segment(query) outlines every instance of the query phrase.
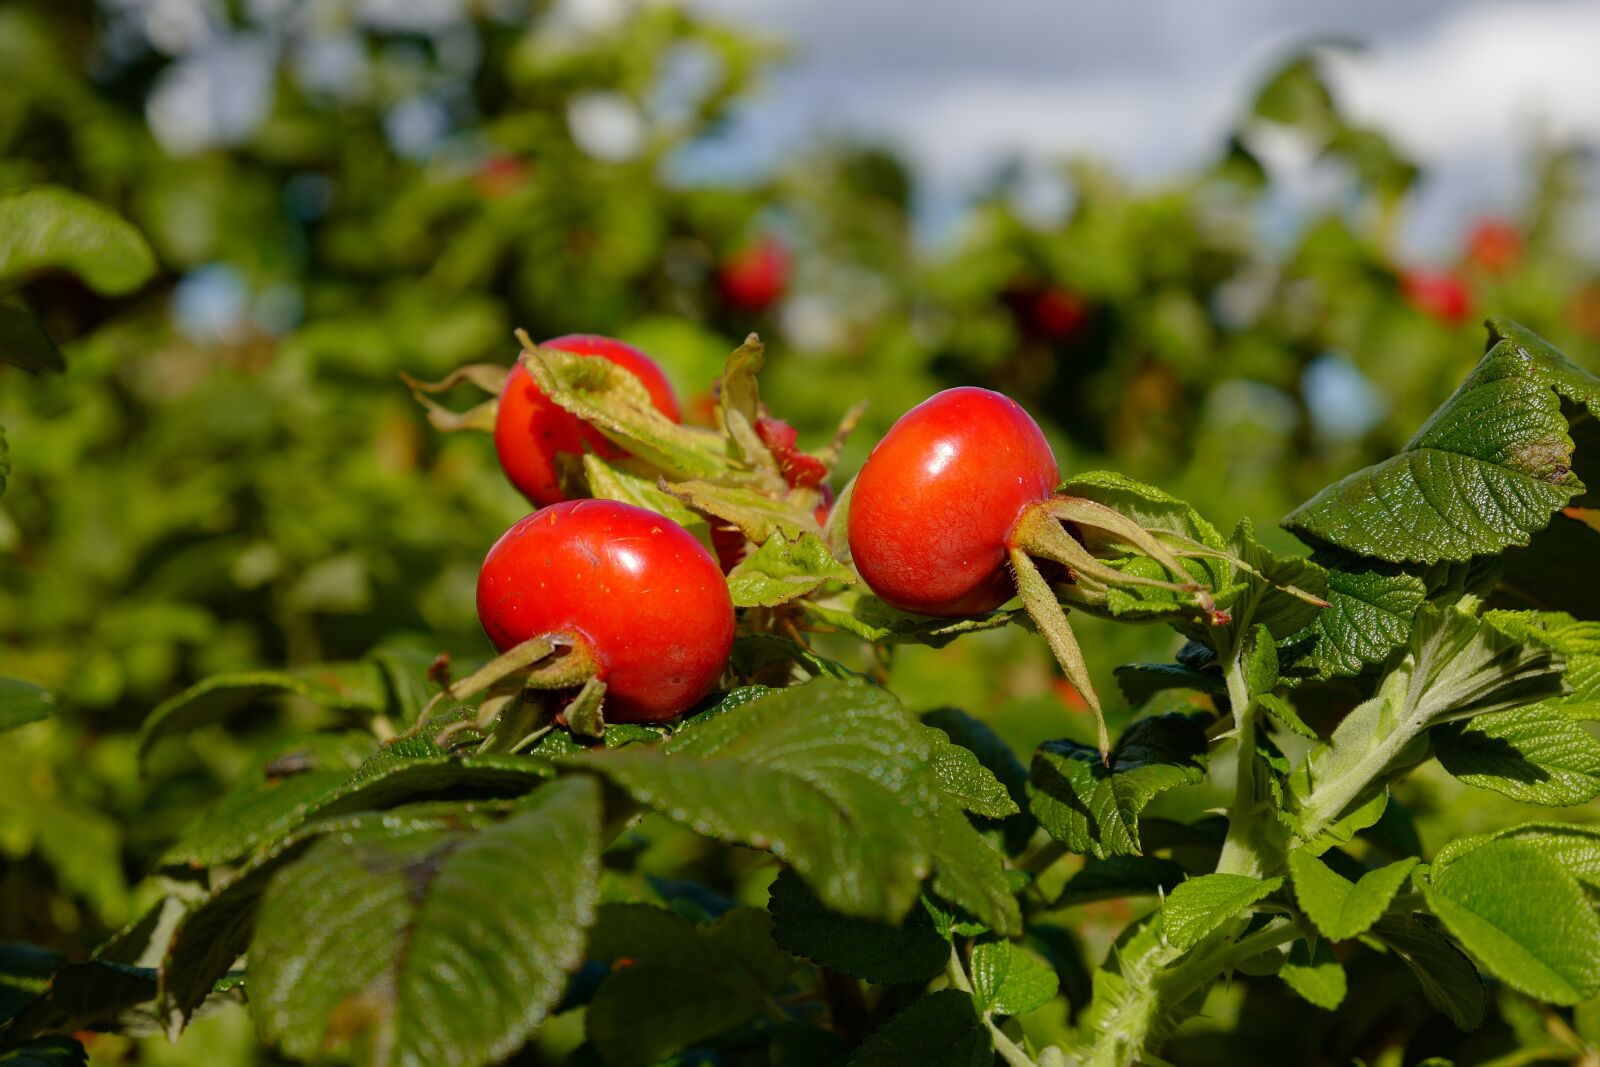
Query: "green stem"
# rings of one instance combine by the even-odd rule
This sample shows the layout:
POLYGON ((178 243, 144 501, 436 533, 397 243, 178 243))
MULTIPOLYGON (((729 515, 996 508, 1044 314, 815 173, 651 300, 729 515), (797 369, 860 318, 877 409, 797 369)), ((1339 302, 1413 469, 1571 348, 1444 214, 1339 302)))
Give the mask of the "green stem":
POLYGON ((968 979, 956 945, 952 942, 950 958, 947 962, 945 974, 948 980, 953 987, 969 994, 973 992, 972 987, 968 979))
POLYGON ((1208 954, 1180 964, 1155 979, 1156 988, 1163 1001, 1170 1004, 1180 1004, 1207 983, 1247 959, 1311 934, 1311 929, 1304 920, 1270 924, 1254 933, 1227 944, 1208 954))
POLYGON ((995 1048, 1010 1067, 1038 1067, 1022 1048, 1016 1045, 987 1015, 985 1020, 990 1030, 995 1048))
POLYGON ((1266 865, 1257 845, 1256 720, 1255 707, 1244 678, 1240 655, 1241 638, 1230 652, 1225 678, 1235 724, 1234 734, 1238 750, 1234 796, 1229 817, 1229 826, 1217 868, 1217 872, 1245 874, 1256 877, 1262 876, 1266 865))
POLYGON ((1305 840, 1312 840, 1329 824, 1337 820, 1351 803, 1378 777, 1384 773, 1417 734, 1417 729, 1396 728, 1358 761, 1336 777, 1315 784, 1299 810, 1300 837, 1305 840))

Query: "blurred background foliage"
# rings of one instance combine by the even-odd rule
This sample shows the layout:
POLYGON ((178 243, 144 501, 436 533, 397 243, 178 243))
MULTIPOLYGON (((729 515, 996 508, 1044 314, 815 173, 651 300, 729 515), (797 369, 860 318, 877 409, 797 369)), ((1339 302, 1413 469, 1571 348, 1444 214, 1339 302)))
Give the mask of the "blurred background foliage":
MULTIPOLYGON (((36 376, 0 367, 0 411, 13 465, 0 510, 0 674, 42 683, 58 696, 54 718, 9 735, 0 753, 0 937, 86 950, 152 900, 151 862, 270 733, 317 720, 297 707, 159 749, 149 773, 138 772, 134 731, 153 705, 209 673, 349 660, 383 646, 483 656, 471 592, 484 550, 526 507, 499 474, 486 436, 435 434, 396 377, 514 359, 511 331, 613 333, 650 351, 702 417, 723 356, 750 330, 770 342, 764 397, 815 446, 856 398, 872 403, 844 464, 852 468, 897 415, 939 387, 970 382, 1010 392, 1044 422, 1066 471, 1110 466, 1189 498, 1223 528, 1245 515, 1277 539, 1276 518, 1332 478, 1397 448, 1477 361, 1486 310, 1523 320, 1580 362, 1600 367, 1600 269, 1566 244, 1565 215, 1585 198, 1577 147, 1550 144, 1527 160, 1529 200, 1507 216, 1466 221, 1448 262, 1412 263, 1395 238, 1420 169, 1375 131, 1349 124, 1320 76, 1317 51, 1290 57, 1239 104, 1236 132, 1207 165, 1156 186, 1134 186, 1086 158, 1060 161, 1061 211, 1026 210, 1019 171, 1000 162, 953 240, 930 248, 915 239, 916 177, 896 156, 869 144, 831 143, 756 181, 730 186, 674 181, 674 154, 710 137, 782 53, 779 45, 659 4, 600 32, 567 27, 540 3, 482 0, 445 19, 413 16, 407 4, 328 2, 179 5, 43 0, 0 5, 0 192, 54 184, 115 209, 147 236, 160 266, 151 284, 114 298, 58 272, 32 274, 14 294, 66 352, 66 371, 36 376), (1289 139, 1342 179, 1346 197, 1285 233, 1266 224, 1277 178, 1253 146, 1289 139), (224 25, 235 44, 201 63, 186 55, 187 10, 224 25)), ((1019 750, 1089 726, 1035 638, 1010 630, 893 654, 890 686, 916 708, 956 703, 994 723, 1019 750)), ((241 1015, 204 1021, 177 1047, 106 1036, 92 1046, 97 1063, 266 1063, 241 1015)), ((709 884, 759 903, 771 869, 648 825, 636 841, 645 869, 695 863, 709 884)), ((1446 781, 1417 780, 1407 798, 1427 839, 1505 821, 1487 792, 1462 806, 1446 781)), ((1168 631, 1084 625, 1083 642, 1108 694, 1115 664, 1171 654, 1168 631)), ((1225 1001, 1186 1046, 1187 1062, 1237 1062, 1225 1001)), ((1538 1011, 1518 1002, 1474 1042, 1530 1048, 1538 1011)), ((1246 1036, 1264 1049, 1288 1039, 1260 1020, 1246 1036)))

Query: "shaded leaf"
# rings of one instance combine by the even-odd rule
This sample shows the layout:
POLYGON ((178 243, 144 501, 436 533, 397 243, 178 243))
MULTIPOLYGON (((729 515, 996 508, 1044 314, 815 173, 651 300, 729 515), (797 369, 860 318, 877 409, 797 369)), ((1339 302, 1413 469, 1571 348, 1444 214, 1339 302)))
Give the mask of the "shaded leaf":
POLYGON ((922 998, 897 1014, 864 1041, 848 1061, 849 1067, 904 1067, 909 1063, 921 1067, 993 1067, 994 1053, 989 1032, 977 1013, 971 995, 956 989, 944 989, 922 998))
POLYGON ((772 937, 784 949, 834 971, 879 984, 913 984, 929 981, 943 970, 949 958, 950 946, 922 909, 914 909, 903 924, 896 926, 842 915, 825 907, 793 872, 786 870, 771 884, 769 907, 773 920, 772 937))
POLYGON ((66 366, 65 359, 53 340, 46 334, 34 316, 24 308, 11 301, 0 299, 0 360, 31 372, 46 371, 64 372, 66 366))
POLYGON ((1600 740, 1550 701, 1482 716, 1468 723, 1443 725, 1432 732, 1435 757, 1450 774, 1468 784, 1495 791, 1520 802, 1548 806, 1568 806, 1586 803, 1600 795, 1600 740))
POLYGON ((1475 1030, 1484 1020, 1486 1009, 1486 995, 1482 980, 1471 960, 1424 916, 1415 915, 1408 917, 1389 916, 1379 920, 1372 928, 1371 935, 1401 958, 1416 976, 1429 1003, 1450 1018, 1457 1028, 1466 1031, 1475 1030))
POLYGON ((1151 856, 1116 856, 1101 860, 1090 860, 1067 881, 1055 903, 1054 907, 1064 907, 1110 899, 1170 892, 1175 887, 1184 881, 1186 873, 1183 867, 1172 860, 1151 856))
POLYGON ((918 642, 934 647, 942 647, 962 634, 999 628, 1009 624, 1016 612, 998 611, 985 615, 953 619, 922 616, 900 611, 867 592, 855 587, 804 601, 802 607, 813 620, 874 643, 918 642))
POLYGON ((55 706, 54 696, 44 688, 33 683, 14 678, 0 678, 0 733, 46 718, 55 706))
POLYGON ((1319 940, 1314 954, 1307 949, 1305 941, 1298 941, 1292 947, 1289 958, 1278 972, 1278 976, 1300 997, 1317 1007, 1330 1011, 1337 1009, 1347 994, 1347 978, 1343 967, 1334 956, 1327 942, 1319 940))

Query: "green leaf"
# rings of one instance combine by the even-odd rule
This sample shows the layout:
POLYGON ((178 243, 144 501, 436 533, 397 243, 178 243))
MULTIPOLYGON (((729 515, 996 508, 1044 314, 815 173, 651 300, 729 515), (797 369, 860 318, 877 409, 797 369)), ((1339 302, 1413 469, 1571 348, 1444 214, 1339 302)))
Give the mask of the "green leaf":
POLYGON ((807 675, 840 678, 853 677, 856 673, 838 662, 828 659, 796 641, 772 633, 753 633, 736 636, 730 660, 730 668, 737 676, 750 677, 776 665, 785 663, 799 665, 807 675))
POLYGON ((55 705, 54 696, 42 687, 30 682, 11 678, 0 678, 0 733, 46 718, 55 705))
POLYGON ((955 989, 944 989, 922 998, 897 1014, 865 1040, 848 1061, 849 1067, 904 1067, 909 1063, 921 1067, 992 1067, 994 1056, 992 1040, 969 994, 955 989))
POLYGON ((1020 910, 1014 894, 1016 887, 1008 876, 998 847, 976 831, 967 817, 947 801, 935 805, 932 819, 934 874, 931 886, 935 893, 964 909, 990 929, 1005 936, 1020 933, 1022 926, 1020 910))
POLYGON ((1004 831, 1008 850, 1015 851, 1024 847, 1035 826, 1035 821, 1027 809, 1028 771, 1013 751, 997 733, 985 723, 957 709, 945 707, 925 712, 921 717, 924 724, 943 731, 954 744, 973 753, 977 759, 1002 785, 1013 806, 1014 813, 1004 819, 1004 831))
POLYGON ((37 1039, 0 1053, 0 1067, 83 1067, 87 1062, 87 1052, 79 1042, 69 1037, 55 1035, 37 1039))
POLYGON ((949 958, 950 945, 933 925, 924 909, 914 909, 903 924, 896 926, 842 915, 824 906, 795 874, 786 870, 772 883, 769 891, 773 941, 789 952, 811 960, 828 969, 879 984, 893 985, 925 983, 943 970, 949 958))
POLYGON ((1464 1031, 1474 1030, 1483 1023, 1486 1011, 1486 996, 1482 980, 1471 960, 1424 916, 1414 915, 1409 917, 1389 916, 1379 920, 1372 928, 1371 935, 1401 958, 1416 976, 1429 1003, 1450 1018, 1457 1028, 1464 1031))
POLYGON ((1353 807, 1368 799, 1386 780, 1383 776, 1422 759, 1425 731, 1436 725, 1537 702, 1562 692, 1562 666, 1559 656, 1546 645, 1523 643, 1488 622, 1456 608, 1427 605, 1418 612, 1407 647, 1392 655, 1376 694, 1346 716, 1326 743, 1312 751, 1293 776, 1293 805, 1302 840, 1311 841, 1353 807))
POLYGON ((48 371, 62 372, 66 367, 65 359, 53 340, 47 335, 34 316, 24 308, 8 300, 0 300, 0 362, 9 363, 31 372, 48 371))
POLYGON ((448 831, 458 832, 488 824, 488 814, 509 807, 509 801, 476 805, 453 803, 418 803, 383 813, 365 812, 319 820, 275 842, 231 878, 223 877, 207 896, 182 917, 170 940, 159 974, 159 1007, 174 1040, 191 1014, 248 948, 255 929, 261 895, 273 874, 325 834, 353 834, 365 838, 383 835, 399 838, 415 834, 448 831))
POLYGON ((1056 996, 1059 986, 1057 975, 1050 966, 1014 942, 1003 940, 986 940, 975 945, 971 953, 970 968, 974 999, 980 1011, 1005 1016, 1021 1015, 1041 1007, 1056 996))
POLYGON ((1067 740, 1049 741, 1035 753, 1031 775, 1030 808, 1047 831, 1074 851, 1098 857, 1139 854, 1138 815, 1153 797, 1169 789, 1204 781, 1208 747, 1203 728, 1183 715, 1171 715, 1138 720, 1127 729, 1110 754, 1109 764, 1103 764, 1096 748, 1067 740))
POLYGON ((161 859, 160 866, 190 865, 199 868, 223 864, 241 856, 298 824, 325 798, 336 791, 371 752, 375 744, 371 735, 351 732, 290 738, 264 749, 237 783, 216 803, 205 808, 196 822, 161 859))
POLYGON ((1490 322, 1491 347, 1469 377, 1396 456, 1351 475, 1324 490, 1290 514, 1283 525, 1305 539, 1331 544, 1363 556, 1396 562, 1462 561, 1524 544, 1585 487, 1573 470, 1573 446, 1564 399, 1600 415, 1600 380, 1570 363, 1546 342, 1507 319, 1490 322))
POLYGON ((1221 675, 1213 671, 1194 670, 1177 664, 1135 663, 1118 666, 1113 673, 1124 696, 1133 707, 1140 707, 1159 693, 1177 689, 1192 690, 1213 695, 1220 695, 1226 693, 1226 684, 1221 675))
MULTIPOLYGON (((797 965, 792 957, 778 949, 771 939, 772 918, 754 908, 734 908, 709 927, 699 926, 665 909, 633 906, 621 925, 604 934, 599 954, 612 958, 625 953, 636 961, 630 966, 613 970, 601 984, 585 1013, 586 1034, 608 1067, 644 1067, 686 1047, 725 1032, 754 1017, 773 1011, 771 995, 782 987, 797 965)), ((607 927, 613 909, 605 908, 596 927, 597 933, 607 927)))
POLYGON ((1569 823, 1536 823, 1524 824, 1487 834, 1458 838, 1444 846, 1436 856, 1432 873, 1435 878, 1457 859, 1474 851, 1493 841, 1516 841, 1539 851, 1580 881, 1595 890, 1600 890, 1600 829, 1569 823))
POLYGON ((64 962, 64 957, 55 950, 30 944, 0 942, 0 1025, 6 1023, 24 1007, 47 989, 49 979, 64 962))
POLYGON ((1319 612, 1309 625, 1285 641, 1296 650, 1294 668, 1321 678, 1360 674, 1370 664, 1381 663, 1394 649, 1406 643, 1416 611, 1428 597, 1425 581, 1392 565, 1367 561, 1336 551, 1322 551, 1312 556, 1326 568, 1329 608, 1319 612))
POLYGON ((802 607, 812 619, 872 643, 895 643, 916 642, 939 648, 965 633, 1001 628, 1008 624, 1016 612, 1000 611, 980 616, 953 619, 922 616, 899 611, 867 592, 854 588, 803 601, 802 607))
POLYGON ((1416 858, 1407 858, 1363 874, 1357 883, 1351 883, 1307 850, 1293 850, 1287 857, 1296 897, 1302 909, 1324 936, 1334 941, 1349 940, 1366 931, 1381 917, 1418 862, 1416 858))
POLYGON ((1302 556, 1279 556, 1255 540, 1253 527, 1248 519, 1241 519, 1230 539, 1230 548, 1247 568, 1241 576, 1250 588, 1245 597, 1249 608, 1240 616, 1257 626, 1264 626, 1273 638, 1285 638, 1313 624, 1325 608, 1307 597, 1326 598, 1329 591, 1329 576, 1326 570, 1312 559, 1302 556))
POLYGON ((44 186, 0 197, 0 287, 10 287, 38 270, 63 270, 75 275, 96 292, 110 296, 123 295, 143 285, 156 271, 156 259, 141 233, 117 215, 93 200, 64 189, 44 186))
POLYGON ((250 956, 250 1008, 264 1037, 292 1057, 309 1060, 350 1048, 367 1064, 477 1065, 502 1059, 519 1047, 543 1020, 583 955, 584 930, 593 920, 599 873, 601 794, 596 781, 577 775, 544 786, 506 820, 478 832, 432 831, 397 838, 376 832, 320 838, 301 858, 278 871, 265 892, 250 956))
POLYGON ((640 475, 612 465, 592 453, 585 452, 582 459, 586 481, 592 496, 632 504, 658 513, 688 530, 709 547, 710 543, 710 527, 707 519, 687 506, 675 496, 659 488, 657 478, 640 475))
POLYGON ((1224 926, 1227 922, 1282 886, 1283 878, 1259 879, 1237 874, 1213 873, 1190 879, 1175 887, 1166 898, 1160 913, 1166 938, 1174 947, 1190 949, 1224 926))
POLYGON ((1600 740, 1563 712, 1554 701, 1481 716, 1469 723, 1444 725, 1431 732, 1436 758, 1451 775, 1468 784, 1497 792, 1520 802, 1548 806, 1571 806, 1585 803, 1600 795, 1600 740))
POLYGON ((842 913, 890 922, 898 921, 916 901, 922 881, 932 870, 933 833, 926 818, 934 799, 929 763, 932 754, 929 734, 887 692, 857 680, 816 679, 801 686, 763 692, 752 701, 686 725, 663 747, 639 746, 567 757, 565 763, 603 774, 638 800, 701 834, 770 851, 793 866, 825 903, 842 913))
POLYGON ((1278 972, 1278 976, 1300 997, 1317 1007, 1330 1011, 1337 1009, 1347 994, 1347 978, 1343 967, 1334 956, 1327 942, 1318 942, 1315 953, 1308 951, 1305 942, 1296 942, 1290 951, 1289 958, 1278 972))
POLYGON ((1268 713, 1272 718, 1291 732, 1310 740, 1318 740, 1318 734, 1302 720, 1291 702, 1285 697, 1272 693, 1264 693, 1257 696, 1259 707, 1268 713))
POLYGON ((144 760, 158 741, 229 719, 235 713, 268 697, 294 696, 331 709, 370 712, 382 711, 384 700, 383 680, 374 665, 363 662, 320 666, 292 672, 261 671, 214 676, 200 682, 155 708, 145 720, 139 735, 139 757, 144 760))
POLYGON ((1185 880, 1186 873, 1183 867, 1172 860, 1151 856, 1115 856, 1104 860, 1091 859, 1067 881, 1053 906, 1058 908, 1132 896, 1166 894, 1185 880))
POLYGON ((835 560, 820 537, 806 531, 793 541, 787 540, 781 530, 776 530, 768 540, 733 568, 728 575, 729 590, 735 607, 772 607, 809 594, 828 580, 852 584, 856 581, 852 571, 835 560))
POLYGON ((631 455, 679 478, 715 478, 734 469, 718 434, 674 423, 657 409, 646 387, 634 374, 602 357, 579 355, 540 346, 521 358, 538 388, 555 403, 621 445, 631 455))
POLYGON ((1600 919, 1576 877, 1556 864, 1546 851, 1520 840, 1492 840, 1436 871, 1425 889, 1427 903, 1444 924, 1483 965, 1513 988, 1553 1004, 1572 1005, 1600 994, 1600 955, 1593 950, 1600 942, 1600 919))
POLYGON ((783 496, 756 488, 724 485, 707 481, 688 480, 672 483, 669 488, 677 498, 695 509, 723 520, 737 527, 752 542, 762 545, 780 533, 791 542, 799 542, 806 533, 817 539, 822 549, 820 555, 810 546, 804 550, 817 558, 831 558, 820 538, 821 530, 814 517, 813 510, 783 496))
POLYGON ((927 725, 932 748, 932 768, 939 787, 949 799, 965 810, 986 818, 1001 819, 1018 813, 1020 809, 1005 786, 974 752, 952 741, 944 731, 927 725))
POLYGON ((428 677, 428 672, 438 657, 436 653, 401 644, 396 644, 380 648, 368 656, 380 671, 388 691, 388 709, 395 723, 406 725, 415 722, 421 711, 438 690, 428 677))
POLYGON ((1566 613, 1550 612, 1489 611, 1484 616, 1495 626, 1524 640, 1546 644, 1559 651, 1566 661, 1565 680, 1572 692, 1554 702, 1576 718, 1598 718, 1600 713, 1594 706, 1600 702, 1600 621, 1579 620, 1566 613))
POLYGON ((8 1033, 14 1038, 26 1038, 53 1031, 72 1031, 104 1028, 139 1030, 138 1020, 128 1017, 134 1009, 153 1000, 157 992, 156 973, 153 969, 92 959, 64 964, 51 978, 46 992, 26 1007, 11 1023, 8 1033))

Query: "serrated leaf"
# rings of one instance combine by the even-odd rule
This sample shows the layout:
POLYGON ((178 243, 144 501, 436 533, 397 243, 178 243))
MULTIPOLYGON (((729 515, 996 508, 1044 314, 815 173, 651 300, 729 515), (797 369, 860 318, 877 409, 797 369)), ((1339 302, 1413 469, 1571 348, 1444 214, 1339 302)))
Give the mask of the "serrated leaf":
POLYGON ((734 469, 723 449, 721 435, 677 424, 658 410, 645 386, 634 374, 602 357, 574 354, 540 346, 520 358, 540 390, 556 404, 622 446, 631 455, 679 478, 715 478, 734 469))
POLYGON ((749 702, 685 726, 662 748, 633 747, 569 757, 564 762, 603 774, 641 802, 704 835, 766 849, 792 865, 826 904, 848 915, 897 922, 915 902, 922 879, 931 873, 933 836, 927 817, 933 802, 928 774, 929 734, 886 692, 857 680, 816 679, 801 686, 762 692, 749 702))
POLYGON ((1394 457, 1349 476, 1319 493, 1284 519, 1284 526, 1304 538, 1331 544, 1363 556, 1397 562, 1461 561, 1524 544, 1585 487, 1573 471, 1573 451, 1564 399, 1600 414, 1600 379, 1575 366, 1537 336, 1509 320, 1490 321, 1490 349, 1462 385, 1394 457))
POLYGON ((1520 802, 1548 806, 1571 806, 1585 803, 1600 795, 1600 740, 1563 712, 1552 701, 1482 716, 1468 723, 1442 726, 1433 731, 1434 754, 1446 771, 1467 784, 1495 791, 1520 802))
POLYGON ((1302 720, 1291 702, 1283 696, 1272 693, 1264 693, 1257 697, 1259 707, 1268 713, 1272 718, 1291 732, 1311 740, 1318 739, 1317 733, 1302 720))
POLYGON ((1457 859, 1497 840, 1517 841, 1541 852, 1563 869, 1595 890, 1600 890, 1600 829, 1572 823, 1528 823, 1487 834, 1458 838, 1445 845, 1436 856, 1432 872, 1435 877, 1457 859))
POLYGON ((141 233, 112 211, 93 200, 61 188, 42 186, 0 197, 0 286, 10 286, 36 271, 63 270, 73 274, 98 293, 110 296, 126 294, 144 284, 156 271, 156 259, 141 233))
POLYGON ((974 945, 971 953, 970 968, 974 1000, 980 1011, 1005 1016, 1021 1015, 1040 1007, 1055 997, 1059 987, 1057 976, 1052 968, 1014 942, 1002 940, 986 940, 974 945))
POLYGON ((1324 936, 1334 941, 1349 940, 1366 931, 1381 917, 1418 862, 1416 858, 1407 858, 1363 874, 1358 881, 1353 884, 1305 849, 1289 852, 1288 863, 1296 897, 1302 909, 1324 936))
POLYGON ((46 718, 55 707, 55 697, 43 687, 20 679, 0 678, 0 733, 46 718))
MULTIPOLYGON (((736 527, 752 542, 761 545, 780 533, 791 542, 796 542, 808 533, 821 544, 820 531, 812 510, 782 495, 744 486, 732 486, 697 480, 673 482, 669 488, 677 498, 695 509, 723 520, 736 527)), ((823 554, 827 555, 826 545, 822 544, 823 554)))
POLYGON ((1389 773, 1421 758, 1425 731, 1437 725, 1534 703, 1562 693, 1561 658, 1547 645, 1523 643, 1490 623, 1456 608, 1428 605, 1419 610, 1406 648, 1392 655, 1376 694, 1349 713, 1326 743, 1315 748, 1294 772, 1293 805, 1301 839, 1309 842, 1351 809, 1368 799, 1389 773))
POLYGON ((1465 948, 1508 985, 1550 1003, 1571 1005, 1600 994, 1600 954, 1593 950, 1600 942, 1600 919, 1576 877, 1556 864, 1546 852, 1525 842, 1500 839, 1466 853, 1435 873, 1423 890, 1430 908, 1465 948))
POLYGON ((1261 879, 1230 873, 1213 873, 1190 879, 1177 886, 1167 896, 1160 914, 1166 938, 1174 946, 1184 949, 1191 948, 1224 926, 1230 920, 1282 886, 1283 878, 1261 879))
POLYGON ((848 1061, 849 1067, 904 1067, 909 1063, 921 1067, 992 1067, 994 1056, 992 1040, 969 994, 955 989, 944 989, 922 998, 897 1014, 866 1039, 848 1061))
POLYGON ((1298 941, 1293 945, 1288 959, 1277 973, 1289 988, 1303 999, 1317 1007, 1330 1011, 1337 1009, 1347 994, 1347 978, 1343 967, 1334 956, 1327 942, 1319 940, 1314 954, 1307 949, 1305 941, 1298 941))
POLYGON ((1127 729, 1110 754, 1109 764, 1103 764, 1096 748, 1067 740, 1048 742, 1035 753, 1031 775, 1030 809, 1049 833, 1072 850, 1099 858, 1139 853, 1138 816, 1149 801, 1165 790, 1204 781, 1208 746, 1202 727, 1180 714, 1139 720, 1127 729))
POLYGON ((582 458, 586 482, 593 497, 632 504, 658 513, 682 526, 710 548, 710 526, 705 517, 687 506, 675 496, 659 488, 657 478, 640 475, 612 465, 589 451, 582 458))
POLYGON ((1008 850, 1014 852, 1024 847, 1036 824, 1027 807, 1028 771, 1010 747, 987 724, 957 709, 945 707, 925 712, 921 717, 924 724, 942 730, 956 744, 974 754, 980 764, 1000 782, 1014 806, 1014 813, 1003 820, 1005 840, 1008 850))
POLYGON ((139 1029, 138 1025, 127 1025, 122 1017, 133 1009, 154 999, 156 994, 156 973, 153 969, 95 960, 66 963, 52 976, 44 994, 30 1004, 12 1020, 8 1034, 12 1039, 33 1037, 52 1031, 73 1031, 97 1028, 139 1029))
POLYGON ((1226 693, 1226 685, 1221 675, 1213 671, 1198 671, 1177 664, 1135 663, 1121 665, 1113 671, 1120 690, 1132 706, 1139 707, 1159 693, 1176 689, 1185 689, 1215 695, 1226 693))
POLYGON ((365 812, 319 820, 277 841, 232 877, 222 879, 207 896, 182 917, 167 948, 159 973, 159 1010, 166 1019, 169 1035, 174 1038, 217 981, 221 980, 250 945, 262 893, 273 874, 325 834, 357 834, 366 837, 385 835, 397 838, 420 833, 463 831, 487 824, 488 814, 510 806, 508 801, 478 805, 453 803, 418 803, 385 813, 365 812))
POLYGON ((290 738, 265 748, 240 778, 217 802, 205 808, 197 821, 164 855, 158 865, 208 867, 226 863, 243 855, 302 821, 320 800, 337 790, 374 750, 372 735, 351 732, 290 738))
POLYGON ((835 561, 821 538, 807 531, 791 542, 780 529, 728 573, 729 590, 735 607, 772 607, 809 594, 828 580, 852 585, 856 579, 851 569, 835 561))
POLYGON ((988 767, 981 763, 974 752, 952 741, 944 731, 927 725, 932 749, 932 769, 939 787, 949 799, 965 810, 986 818, 1001 819, 1018 813, 1020 809, 1003 784, 988 767))
POLYGON ((966 633, 1000 628, 1008 624, 1017 613, 1009 611, 998 611, 985 615, 953 619, 922 616, 899 611, 867 592, 855 587, 804 601, 802 607, 812 619, 873 643, 893 643, 916 642, 939 648, 966 633))
MULTIPOLYGON (((734 908, 709 927, 700 927, 671 912, 649 907, 629 916, 628 928, 644 936, 633 956, 635 962, 608 975, 589 1004, 585 1019, 586 1032, 607 1067, 644 1067, 688 1046, 717 1035, 769 1010, 771 994, 783 986, 797 962, 770 939, 772 920, 765 912, 750 908, 734 908)), ((606 953, 630 943, 615 932, 606 935, 606 953)))
MULTIPOLYGON (((0 362, 8 363, 31 372, 48 371, 60 372, 65 370, 65 360, 59 349, 30 312, 12 301, 0 299, 0 362)), ((3 478, 0 478, 0 491, 3 491, 3 478)))
POLYGON ((1021 914, 1015 895, 1017 888, 1008 875, 998 848, 977 832, 967 818, 951 804, 943 801, 935 806, 932 819, 934 872, 931 886, 935 893, 964 909, 991 930, 1004 935, 1019 933, 1022 928, 1021 914))
POLYGON ((1270 630, 1263 624, 1258 624, 1244 638, 1240 658, 1240 664, 1248 693, 1257 698, 1275 688, 1279 680, 1277 650, 1270 630))
POLYGON ((1245 596, 1249 603, 1248 618, 1252 625, 1263 626, 1273 638, 1283 639, 1313 624, 1325 607, 1310 598, 1326 598, 1329 590, 1328 572, 1313 559, 1302 556, 1280 556, 1259 543, 1255 538, 1252 524, 1248 519, 1241 519, 1230 538, 1230 548, 1248 569, 1239 576, 1251 589, 1245 596))
POLYGON ((139 735, 139 755, 143 760, 158 741, 226 720, 239 710, 266 698, 290 695, 327 708, 375 712, 383 709, 384 695, 383 680, 373 663, 360 663, 325 665, 292 672, 259 671, 215 676, 202 681, 156 707, 144 721, 139 735))
POLYGON ((1295 650, 1294 668, 1317 677, 1339 677, 1359 674, 1370 664, 1380 663, 1396 648, 1406 643, 1415 613, 1427 598, 1427 587, 1422 578, 1391 565, 1362 560, 1344 553, 1330 550, 1317 552, 1312 558, 1324 566, 1327 574, 1329 607, 1318 614, 1309 625, 1284 641, 1295 650))
POLYGON ((1486 1010, 1486 996, 1483 983, 1471 960, 1424 916, 1415 915, 1408 917, 1389 916, 1379 920, 1372 928, 1371 935, 1401 958, 1416 976, 1428 1001, 1434 1008, 1447 1015, 1459 1030, 1472 1031, 1482 1024, 1486 1010))
POLYGON ((786 870, 771 884, 769 907, 773 919, 772 938, 784 949, 834 971, 879 984, 915 984, 929 981, 943 970, 950 957, 950 945, 929 920, 926 910, 914 909, 904 924, 896 926, 842 915, 824 906, 795 874, 786 870))
POLYGON ((1555 702, 1577 718, 1598 718, 1600 714, 1592 708, 1600 699, 1600 621, 1580 620, 1566 613, 1554 612, 1491 611, 1484 614, 1493 625, 1520 638, 1547 644, 1561 653, 1566 663, 1565 680, 1571 692, 1555 702))
POLYGON ((1151 856, 1116 856, 1103 860, 1090 860, 1066 882, 1053 906, 1059 908, 1104 900, 1169 892, 1185 880, 1186 872, 1181 865, 1169 859, 1151 856))
POLYGON ((595 780, 576 775, 545 786, 506 820, 477 832, 427 831, 400 838, 358 833, 323 838, 274 876, 264 896, 251 952, 250 1009, 264 1037, 296 1058, 313 1059, 343 1049, 358 1049, 369 1064, 477 1065, 502 1059, 521 1045, 555 1004, 567 977, 582 961, 584 929, 593 921, 599 874, 601 793, 595 780))

